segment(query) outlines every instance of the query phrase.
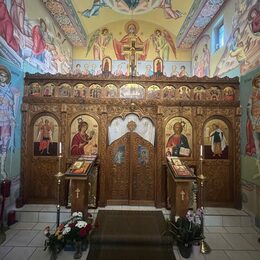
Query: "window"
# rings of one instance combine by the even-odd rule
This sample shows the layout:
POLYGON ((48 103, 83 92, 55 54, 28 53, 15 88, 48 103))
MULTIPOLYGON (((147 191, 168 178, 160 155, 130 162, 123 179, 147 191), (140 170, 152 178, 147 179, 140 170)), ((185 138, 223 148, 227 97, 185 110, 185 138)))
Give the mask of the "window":
POLYGON ((216 51, 222 47, 224 46, 224 24, 223 19, 215 28, 215 51, 216 51))

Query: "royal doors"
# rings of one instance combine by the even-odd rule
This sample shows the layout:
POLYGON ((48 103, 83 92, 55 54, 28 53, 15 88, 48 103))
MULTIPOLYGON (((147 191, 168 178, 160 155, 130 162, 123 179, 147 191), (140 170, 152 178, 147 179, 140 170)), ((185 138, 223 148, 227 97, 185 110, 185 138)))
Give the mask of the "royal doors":
POLYGON ((109 128, 109 141, 107 167, 107 204, 140 205, 154 205, 155 195, 155 161, 154 140, 155 130, 151 121, 147 118, 139 119, 135 114, 130 114, 125 119, 119 118, 114 119, 109 128))

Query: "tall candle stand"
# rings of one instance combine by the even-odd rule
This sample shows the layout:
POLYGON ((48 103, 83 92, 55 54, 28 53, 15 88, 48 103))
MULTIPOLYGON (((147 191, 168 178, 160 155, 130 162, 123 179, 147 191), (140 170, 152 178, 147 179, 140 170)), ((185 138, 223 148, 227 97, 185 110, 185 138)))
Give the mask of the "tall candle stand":
POLYGON ((203 168, 202 170, 203 164, 203 156, 201 151, 200 158, 200 174, 196 177, 199 179, 200 187, 200 198, 201 202, 200 203, 203 210, 201 221, 202 231, 203 238, 201 242, 200 251, 203 254, 208 254, 211 250, 211 249, 204 239, 204 182, 206 178, 204 174, 203 176, 203 168))
POLYGON ((60 221, 60 189, 61 181, 64 176, 64 173, 61 172, 61 166, 62 154, 61 143, 59 143, 59 153, 58 158, 59 162, 58 165, 58 172, 55 176, 57 180, 57 207, 56 205, 57 211, 56 225, 58 228, 60 221))

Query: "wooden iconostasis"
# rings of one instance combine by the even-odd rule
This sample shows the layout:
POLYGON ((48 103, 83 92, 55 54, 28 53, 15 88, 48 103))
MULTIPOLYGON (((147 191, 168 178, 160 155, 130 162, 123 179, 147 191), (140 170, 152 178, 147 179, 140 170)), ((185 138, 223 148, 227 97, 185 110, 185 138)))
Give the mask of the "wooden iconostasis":
MULTIPOLYGON (((178 156, 195 170, 196 174, 200 173, 200 145, 203 145, 203 172, 206 177, 204 196, 206 206, 216 206, 241 208, 240 185, 240 117, 239 88, 238 78, 201 78, 153 77, 149 78, 139 77, 90 77, 70 75, 57 75, 25 74, 25 94, 22 107, 23 117, 21 191, 21 198, 24 203, 57 203, 57 183, 54 176, 58 171, 58 161, 57 157, 58 143, 62 141, 62 172, 81 155, 98 154, 99 171, 97 195, 99 207, 110 204, 166 206, 167 196, 166 155, 178 156)), ((65 202, 65 183, 61 187, 61 193, 65 202)))

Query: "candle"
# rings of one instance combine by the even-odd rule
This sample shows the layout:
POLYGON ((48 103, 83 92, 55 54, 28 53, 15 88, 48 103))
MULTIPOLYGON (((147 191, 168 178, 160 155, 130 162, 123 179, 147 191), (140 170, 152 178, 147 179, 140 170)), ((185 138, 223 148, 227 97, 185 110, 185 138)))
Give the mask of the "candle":
POLYGON ((59 142, 58 151, 59 154, 62 154, 62 142, 59 142))
POLYGON ((200 145, 200 157, 203 157, 203 147, 204 146, 200 145))

